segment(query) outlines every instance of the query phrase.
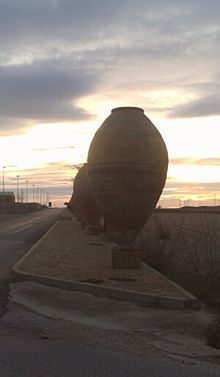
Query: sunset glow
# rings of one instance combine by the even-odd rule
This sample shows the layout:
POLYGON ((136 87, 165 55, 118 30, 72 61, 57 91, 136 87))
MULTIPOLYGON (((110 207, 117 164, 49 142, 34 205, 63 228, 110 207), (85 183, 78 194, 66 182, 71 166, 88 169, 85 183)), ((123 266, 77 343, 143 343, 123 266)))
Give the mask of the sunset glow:
POLYGON ((125 106, 137 106, 142 108, 161 133, 167 146, 170 161, 167 182, 158 205, 175 207, 186 204, 197 205, 203 204, 220 205, 220 164, 219 141, 220 137, 219 68, 220 47, 218 37, 220 29, 217 15, 220 11, 220 3, 203 0, 198 4, 187 0, 181 3, 168 0, 151 2, 140 0, 135 2, 129 0, 124 4, 97 0, 93 3, 71 1, 49 1, 48 6, 41 0, 23 4, 23 0, 12 5, 0 6, 0 16, 3 27, 0 57, 0 171, 4 172, 6 189, 16 191, 16 176, 19 175, 20 187, 24 188, 28 181, 30 187, 41 187, 48 192, 54 205, 62 206, 71 197, 73 180, 79 168, 86 160, 89 146, 95 132, 114 107, 125 106), (14 24, 14 33, 11 33, 9 20, 14 24))

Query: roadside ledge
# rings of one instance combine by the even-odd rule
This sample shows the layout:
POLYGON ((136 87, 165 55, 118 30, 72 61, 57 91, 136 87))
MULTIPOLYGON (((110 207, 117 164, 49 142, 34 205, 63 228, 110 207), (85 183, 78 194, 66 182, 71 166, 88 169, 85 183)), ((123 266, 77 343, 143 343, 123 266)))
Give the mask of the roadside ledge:
POLYGON ((25 280, 34 282, 63 289, 70 290, 78 291, 92 294, 99 297, 103 297, 117 300, 131 302, 143 305, 144 306, 158 306, 164 308, 184 310, 185 309, 196 310, 200 310, 200 304, 197 298, 191 297, 185 299, 177 298, 166 296, 159 296, 138 292, 122 289, 113 288, 97 286, 95 284, 87 283, 76 282, 67 280, 59 279, 54 279, 46 276, 29 274, 19 269, 20 268, 13 267, 13 272, 19 277, 25 280))
MULTIPOLYGON (((102 263, 98 258, 108 258, 108 250, 112 250, 109 245, 103 245, 104 252, 99 253, 101 248, 96 246, 100 240, 99 236, 87 236, 79 227, 79 226, 73 217, 70 221, 70 216, 66 215, 61 217, 33 247, 13 266, 12 271, 16 276, 24 280, 56 287, 61 289, 78 291, 91 294, 95 296, 136 303, 145 306, 156 306, 169 309, 177 309, 182 310, 186 309, 193 310, 199 310, 201 306, 199 300, 181 287, 147 265, 143 263, 141 273, 146 275, 148 283, 144 286, 145 291, 131 288, 124 282, 122 288, 117 281, 118 287, 114 286, 115 283, 107 279, 98 281, 99 277, 99 271, 97 271, 97 282, 89 282, 89 278, 82 281, 78 281, 74 278, 68 279, 65 275, 65 269, 62 276, 57 277, 53 276, 49 273, 50 265, 47 260, 52 261, 59 257, 60 264, 64 254, 66 258, 75 257, 78 251, 80 259, 82 257, 79 249, 83 250, 85 261, 85 272, 86 267, 89 262, 85 256, 85 250, 92 255, 92 261, 96 257, 99 263, 99 268, 103 274, 102 263), (38 264, 41 266, 47 266, 48 272, 44 269, 38 271, 38 264), (68 232, 68 238, 63 235, 63 229, 68 232), (54 234, 57 236, 54 241, 54 234)), ((78 267, 74 259, 74 267, 80 269, 81 260, 78 267)), ((124 273, 120 269, 118 273, 124 273)), ((136 273, 138 277, 137 269, 136 273)))

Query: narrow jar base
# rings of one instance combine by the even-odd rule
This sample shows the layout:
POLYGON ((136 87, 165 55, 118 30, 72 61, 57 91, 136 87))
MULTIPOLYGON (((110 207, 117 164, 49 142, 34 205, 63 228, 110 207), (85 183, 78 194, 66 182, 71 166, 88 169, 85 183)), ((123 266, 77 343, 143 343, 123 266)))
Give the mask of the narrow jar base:
POLYGON ((100 233, 100 227, 96 225, 90 225, 88 226, 87 227, 87 235, 99 235, 100 233))

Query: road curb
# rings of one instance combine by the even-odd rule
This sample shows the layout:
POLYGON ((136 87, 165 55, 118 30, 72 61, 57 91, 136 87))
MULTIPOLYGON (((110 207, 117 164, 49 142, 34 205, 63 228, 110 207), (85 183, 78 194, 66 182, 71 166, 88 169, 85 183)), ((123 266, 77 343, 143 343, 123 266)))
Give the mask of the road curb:
POLYGON ((136 303, 145 306, 158 306, 163 308, 185 310, 183 309, 200 310, 200 305, 199 301, 195 298, 188 298, 184 299, 171 297, 172 296, 159 296, 138 292, 122 289, 99 286, 89 283, 79 282, 60 279, 54 279, 47 276, 40 275, 34 274, 29 274, 14 267, 13 268, 13 272, 18 276, 23 278, 23 279, 42 284, 68 290, 81 291, 79 292, 89 293, 99 297, 103 297, 117 300, 136 303))
POLYGON ((42 241, 45 237, 46 238, 49 233, 56 225, 59 221, 60 220, 56 220, 50 227, 46 232, 28 251, 13 265, 12 270, 13 272, 17 273, 18 270, 19 272, 19 267, 24 261, 37 247, 42 241))

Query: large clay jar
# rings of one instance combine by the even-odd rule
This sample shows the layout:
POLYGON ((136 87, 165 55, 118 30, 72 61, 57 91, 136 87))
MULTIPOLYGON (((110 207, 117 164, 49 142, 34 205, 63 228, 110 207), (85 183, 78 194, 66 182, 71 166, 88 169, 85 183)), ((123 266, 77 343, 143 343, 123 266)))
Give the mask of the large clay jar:
POLYGON ((97 204, 106 221, 108 228, 108 232, 114 241, 121 245, 128 245, 135 238, 150 216, 158 201, 164 186, 167 174, 168 160, 168 155, 166 146, 159 132, 150 120, 144 113, 143 109, 135 107, 120 107, 112 110, 111 114, 104 122, 96 133, 91 143, 88 154, 88 163, 89 177, 93 194, 97 204))
POLYGON ((80 220, 82 215, 81 215, 78 207, 76 202, 74 192, 73 193, 68 204, 68 207, 73 213, 77 218, 79 220, 80 220))
POLYGON ((88 171, 87 164, 84 164, 82 168, 80 169, 75 178, 74 185, 74 192, 73 192, 75 204, 79 210, 82 220, 86 223, 90 225, 97 225, 99 224, 100 216, 101 216, 92 194, 91 191, 89 182, 88 177, 88 171))

